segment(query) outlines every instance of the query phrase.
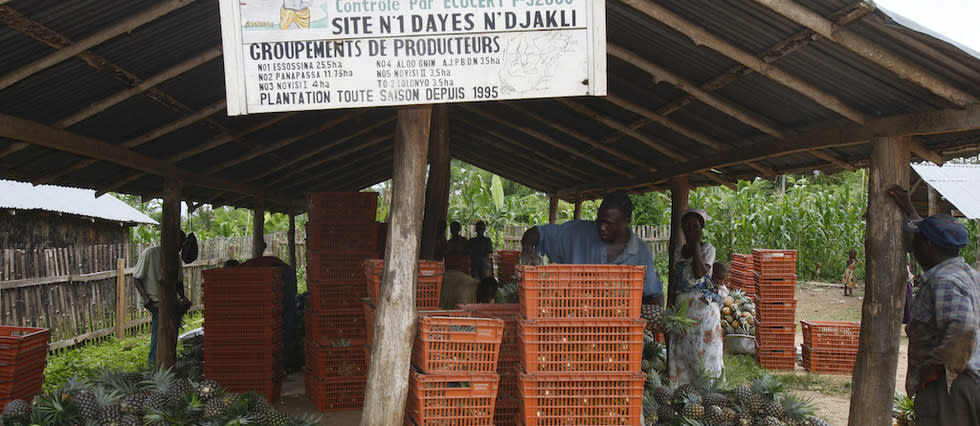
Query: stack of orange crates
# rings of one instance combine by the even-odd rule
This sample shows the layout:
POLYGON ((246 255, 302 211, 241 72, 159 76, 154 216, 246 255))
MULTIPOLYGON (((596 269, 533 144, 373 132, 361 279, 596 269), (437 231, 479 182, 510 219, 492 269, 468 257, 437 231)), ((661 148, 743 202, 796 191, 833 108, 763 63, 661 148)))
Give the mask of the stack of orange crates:
POLYGON ((494 426, 494 413, 500 377, 496 372, 505 321, 493 317, 465 311, 433 311, 421 313, 412 355, 413 369, 410 374, 406 417, 416 426, 455 425, 494 426))
POLYGON ((835 321, 805 321, 801 321, 803 335, 802 356, 804 369, 813 373, 836 374, 852 374, 857 357, 861 324, 857 322, 835 321))
POLYGON ((733 254, 731 262, 729 280, 730 287, 740 289, 749 297, 755 296, 754 262, 752 254, 733 254))
POLYGON ((271 267, 237 267, 211 269, 202 272, 205 310, 204 335, 204 377, 218 382, 230 391, 239 393, 253 391, 263 394, 271 402, 279 399, 283 373, 282 269, 271 267))
POLYGON ((498 271, 497 277, 500 283, 508 283, 516 279, 516 269, 520 262, 520 251, 516 250, 499 250, 496 255, 497 259, 498 271))
POLYGON ((757 356, 762 367, 775 370, 794 370, 796 362, 795 331, 795 316, 796 302, 795 298, 797 254, 796 250, 777 250, 753 249, 754 275, 755 284, 756 326, 757 356))
POLYGON ((453 270, 461 272, 470 275, 471 273, 471 258, 467 255, 455 255, 451 256, 446 256, 445 261, 445 270, 453 270))
POLYGON ((363 313, 362 301, 368 294, 362 266, 366 259, 376 257, 382 244, 382 224, 375 222, 378 198, 374 192, 353 192, 345 193, 325 192, 307 194, 308 222, 306 226, 307 285, 309 296, 309 305, 304 315, 305 326, 304 353, 305 363, 304 376, 307 395, 321 411, 331 411, 361 408, 366 384, 367 364, 365 349, 367 342, 367 327, 363 313))
POLYGON ((646 322, 639 318, 645 270, 643 266, 615 265, 577 265, 553 264, 544 266, 523 266, 519 272, 519 291, 522 319, 518 326, 518 340, 523 370, 519 380, 521 406, 518 423, 528 426, 567 424, 640 424, 644 375, 641 371, 643 332, 646 322))
POLYGON ((500 378, 495 406, 494 421, 495 426, 506 426, 515 424, 520 405, 520 395, 518 389, 518 384, 520 368, 520 357, 518 343, 518 323, 521 317, 519 304, 492 304, 474 304, 458 305, 458 309, 495 317, 504 321, 504 325, 497 371, 500 378))
POLYGON ((44 379, 43 372, 46 365, 46 358, 50 333, 49 329, 24 327, 0 326, 0 411, 9 402, 16 399, 20 399, 30 402, 34 396, 41 391, 44 379))

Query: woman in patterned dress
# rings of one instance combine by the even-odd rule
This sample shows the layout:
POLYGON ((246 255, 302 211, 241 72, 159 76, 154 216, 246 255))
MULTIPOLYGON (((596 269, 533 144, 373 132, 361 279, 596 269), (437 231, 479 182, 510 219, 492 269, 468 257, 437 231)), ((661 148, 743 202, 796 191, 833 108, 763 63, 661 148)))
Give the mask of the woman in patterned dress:
POLYGON ((688 210, 682 217, 681 222, 687 243, 674 252, 674 268, 672 272, 679 282, 675 304, 689 304, 687 316, 697 322, 683 335, 671 335, 669 350, 669 375, 671 383, 677 386, 691 382, 697 375, 699 369, 704 369, 714 377, 720 377, 723 370, 723 337, 720 321, 720 307, 721 297, 714 291, 715 287, 711 281, 712 267, 715 257, 715 248, 710 244, 702 241, 703 229, 708 215, 702 210, 688 210))

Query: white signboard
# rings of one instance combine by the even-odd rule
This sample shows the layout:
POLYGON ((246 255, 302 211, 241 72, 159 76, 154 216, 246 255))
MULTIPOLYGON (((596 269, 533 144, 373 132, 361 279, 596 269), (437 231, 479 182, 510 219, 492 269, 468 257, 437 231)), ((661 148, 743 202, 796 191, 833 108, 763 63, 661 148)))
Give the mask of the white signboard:
POLYGON ((590 95, 606 95, 605 0, 220 0, 228 108, 229 115, 303 110, 590 95))

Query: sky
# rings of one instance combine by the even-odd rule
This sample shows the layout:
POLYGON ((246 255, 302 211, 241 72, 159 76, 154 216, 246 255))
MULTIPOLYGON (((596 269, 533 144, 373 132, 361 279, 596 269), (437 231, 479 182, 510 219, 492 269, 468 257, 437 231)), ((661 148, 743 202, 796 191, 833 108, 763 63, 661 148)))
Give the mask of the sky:
POLYGON ((883 8, 903 16, 935 32, 964 45, 976 51, 980 51, 980 0, 875 0, 874 3, 883 8))

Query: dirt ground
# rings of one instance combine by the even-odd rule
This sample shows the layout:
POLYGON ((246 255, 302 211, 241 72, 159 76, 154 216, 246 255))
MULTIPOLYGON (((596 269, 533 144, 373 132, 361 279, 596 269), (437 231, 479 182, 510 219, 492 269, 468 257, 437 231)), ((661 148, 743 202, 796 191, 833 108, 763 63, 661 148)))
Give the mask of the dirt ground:
MULTIPOLYGON (((863 302, 863 286, 855 290, 856 296, 844 297, 842 288, 838 285, 822 283, 801 283, 797 293, 797 321, 810 319, 815 320, 859 321, 863 302)), ((801 395, 813 399, 818 415, 835 425, 847 425, 850 395, 841 395, 808 391, 795 391, 801 395)), ((896 373, 896 390, 903 390, 904 386, 907 362, 907 340, 903 330, 900 338, 898 366, 896 373)), ((852 377, 848 375, 820 375, 830 379, 835 383, 850 384, 852 377)), ((798 325, 796 341, 797 346, 802 345, 802 335, 798 325)), ((804 374, 803 368, 797 366, 797 374, 804 374)))
MULTIPOLYGON (((839 285, 820 283, 801 283, 797 293, 797 324, 802 320, 859 321, 863 299, 863 288, 856 289, 856 296, 845 297, 839 285)), ((798 394, 813 400, 818 415, 834 425, 842 426, 847 424, 850 395, 844 395, 827 392, 805 391, 793 390, 798 394)), ((304 396, 303 377, 300 372, 286 377, 284 381, 282 395, 277 407, 291 414, 317 413, 316 407, 304 396)), ((324 418, 321 424, 336 426, 358 426, 360 419, 360 411, 318 413, 324 418)), ((907 362, 907 341, 903 331, 900 343, 900 350, 896 380, 896 389, 904 389, 905 369, 907 362)), ((852 377, 848 375, 821 375, 821 378, 839 385, 850 385, 852 377)), ((796 346, 802 345, 802 335, 798 325, 796 340, 796 346)), ((808 374, 798 365, 795 374, 803 375, 808 374)))

